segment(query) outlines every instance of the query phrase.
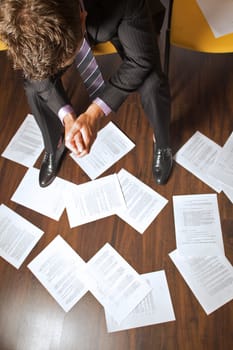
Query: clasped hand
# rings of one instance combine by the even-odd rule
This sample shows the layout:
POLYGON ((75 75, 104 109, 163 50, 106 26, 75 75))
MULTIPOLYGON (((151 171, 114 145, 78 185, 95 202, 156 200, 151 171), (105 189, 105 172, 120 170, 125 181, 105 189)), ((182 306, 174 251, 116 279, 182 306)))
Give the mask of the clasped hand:
POLYGON ((65 129, 65 144, 67 148, 79 157, 81 157, 89 153, 91 147, 97 135, 99 127, 99 119, 104 115, 100 107, 95 104, 91 104, 85 112, 77 117, 72 114, 67 114, 64 119, 65 129))

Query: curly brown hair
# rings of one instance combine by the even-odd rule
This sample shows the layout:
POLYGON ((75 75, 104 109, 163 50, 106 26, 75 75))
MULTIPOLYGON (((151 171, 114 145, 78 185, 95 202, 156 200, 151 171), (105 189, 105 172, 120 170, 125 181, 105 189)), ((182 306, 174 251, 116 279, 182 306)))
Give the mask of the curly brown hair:
POLYGON ((27 79, 42 80, 57 73, 74 54, 77 47, 82 38, 82 31, 80 19, 79 0, 74 0, 0 0, 0 38, 7 44, 9 53, 12 58, 15 69, 22 69, 27 79))

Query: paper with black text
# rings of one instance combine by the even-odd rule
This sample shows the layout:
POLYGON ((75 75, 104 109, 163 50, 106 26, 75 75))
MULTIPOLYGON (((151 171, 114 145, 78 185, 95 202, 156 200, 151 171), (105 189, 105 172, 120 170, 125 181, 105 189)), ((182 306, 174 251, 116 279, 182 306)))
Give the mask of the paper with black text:
POLYGON ((106 311, 105 314, 108 332, 113 332, 146 326, 156 324, 167 322, 175 320, 175 316, 166 277, 165 271, 159 271, 141 275, 150 285, 152 287, 152 291, 139 303, 123 321, 119 325, 106 311))
POLYGON ((164 207, 167 204, 168 200, 163 197, 141 181, 131 174, 124 169, 120 169, 122 170, 118 173, 118 177, 121 187, 126 203, 126 208, 118 209, 116 214, 122 219, 129 224, 136 230, 140 233, 143 233, 160 212, 164 207))
POLYGON ((74 154, 72 152, 71 156, 79 165, 92 180, 96 178, 109 168, 121 158, 129 152, 135 145, 118 127, 111 122, 109 122, 104 128, 99 131, 96 139, 92 145, 90 153, 83 157, 79 158, 74 154))
POLYGON ((233 299, 233 267, 226 257, 220 252, 218 256, 194 257, 185 257, 180 255, 178 249, 168 254, 197 299, 206 313, 208 315, 233 299))
POLYGON ((214 164, 209 168, 209 174, 218 180, 220 183, 229 186, 233 191, 233 131, 230 136, 228 138, 215 160, 214 164))
POLYGON ((118 209, 126 206, 117 175, 113 174, 102 178, 78 185, 70 184, 64 193, 64 197, 69 223, 71 228, 115 214, 118 209))
POLYGON ((173 205, 177 247, 180 254, 187 256, 197 256, 216 255, 220 250, 223 255, 224 253, 224 249, 221 226, 218 205, 216 194, 202 194, 198 195, 181 195, 173 196, 173 205))
POLYGON ((216 38, 233 32, 233 0, 196 0, 207 21, 213 33, 216 38))
POLYGON ((151 290, 150 286, 127 262, 110 244, 106 243, 87 263, 87 267, 90 278, 89 281, 89 289, 99 302, 103 305, 105 309, 117 323, 121 323, 126 316, 148 295, 151 290))
POLYGON ((88 290, 85 281, 85 272, 86 264, 82 259, 62 237, 58 235, 35 259, 31 261, 28 267, 41 283, 64 310, 67 312, 85 295, 88 290))
POLYGON ((33 248, 39 240, 43 234, 43 231, 15 212, 3 204, 1 204, 0 207, 0 256, 8 262, 18 269, 29 254, 33 248))
POLYGON ((44 147, 43 142, 42 136, 39 128, 35 120, 33 115, 28 114, 18 130, 17 131, 6 148, 2 154, 2 156, 8 159, 18 163, 27 167, 32 167, 40 155, 44 147))
POLYGON ((221 192, 221 185, 218 180, 211 176, 210 176, 208 172, 210 167, 214 164, 216 158, 221 149, 221 147, 210 139, 198 131, 196 131, 194 135, 181 147, 175 155, 174 158, 176 162, 185 168, 217 192, 221 192))
POLYGON ((66 181, 58 177, 47 187, 43 188, 39 186, 39 170, 35 168, 29 168, 21 182, 12 197, 11 200, 33 210, 53 219, 58 221, 61 215, 65 208, 63 197, 63 191, 67 185, 66 181))

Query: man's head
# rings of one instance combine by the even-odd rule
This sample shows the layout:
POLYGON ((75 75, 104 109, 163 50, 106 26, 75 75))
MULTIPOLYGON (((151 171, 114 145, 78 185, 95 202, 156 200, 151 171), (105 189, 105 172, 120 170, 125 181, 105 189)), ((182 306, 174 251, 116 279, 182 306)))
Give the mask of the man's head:
POLYGON ((22 70, 27 78, 37 80, 41 80, 53 75, 63 68, 74 54, 79 44, 83 37, 83 32, 80 17, 79 0, 1 0, 0 15, 0 37, 8 46, 9 53, 13 59, 14 67, 22 70))

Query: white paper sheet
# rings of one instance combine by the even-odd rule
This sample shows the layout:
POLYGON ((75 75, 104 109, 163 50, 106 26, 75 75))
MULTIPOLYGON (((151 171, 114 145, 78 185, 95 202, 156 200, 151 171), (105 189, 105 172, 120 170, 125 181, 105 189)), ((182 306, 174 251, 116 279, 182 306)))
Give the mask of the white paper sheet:
POLYGON ((129 224, 136 230, 140 233, 143 233, 160 212, 168 202, 167 200, 148 186, 135 177, 124 169, 123 169, 118 173, 118 177, 126 203, 126 208, 118 210, 116 214, 122 219, 129 224))
POLYGON ((64 310, 67 312, 81 299, 88 290, 85 283, 85 272, 86 264, 76 252, 66 243, 62 237, 58 235, 29 265, 28 267, 41 283, 64 310))
POLYGON ((221 227, 217 198, 217 194, 201 194, 199 195, 183 195, 173 196, 173 204, 175 224, 176 238, 177 247, 181 255, 190 256, 197 256, 216 255, 220 250, 224 255, 224 248, 221 227))
POLYGON ((213 32, 213 33, 216 38, 233 32, 233 0, 197 0, 197 2, 213 32))
POLYGON ((209 169, 209 174, 214 177, 221 183, 225 184, 233 189, 233 132, 232 132, 219 153, 214 163, 209 169))
POLYGON ((118 323, 122 322, 125 317, 148 295, 151 290, 151 288, 147 282, 129 265, 111 245, 107 243, 88 261, 87 265, 90 278, 90 282, 89 289, 96 298, 104 307, 107 313, 118 323))
POLYGON ((117 175, 113 174, 108 176, 79 185, 70 184, 69 186, 63 194, 70 226, 71 228, 102 218, 115 214, 117 209, 121 208, 126 206, 117 175))
POLYGON ((194 257, 193 258, 181 256, 177 249, 169 254, 170 257, 197 299, 206 313, 208 315, 233 299, 233 267, 226 257, 220 252, 218 256, 194 257))
POLYGON ((2 156, 8 159, 18 163, 27 167, 32 167, 40 155, 44 147, 43 142, 42 136, 39 128, 35 120, 33 115, 28 114, 23 122, 19 128, 2 154, 2 156))
POLYGON ((101 130, 100 130, 94 143, 89 154, 83 157, 79 158, 74 154, 72 152, 71 156, 79 165, 86 173, 91 179, 95 179, 99 176, 130 151, 135 145, 122 131, 111 122, 110 122, 101 130))
POLYGON ((43 231, 18 214, 3 204, 1 204, 0 207, 0 256, 8 262, 18 269, 22 264, 33 248, 39 240, 43 234, 43 231))
POLYGON ((220 146, 202 134, 198 130, 177 152, 174 157, 175 161, 192 173, 201 180, 217 192, 221 192, 221 185, 218 180, 213 177, 208 173, 210 168, 214 163, 219 152, 220 152, 221 148, 220 146))
POLYGON ((67 182, 64 180, 57 177, 51 185, 45 188, 39 187, 39 170, 34 168, 29 168, 21 182, 12 197, 11 200, 33 210, 51 218, 58 221, 63 212, 65 208, 65 204, 63 198, 63 192, 67 182))
POLYGON ((136 307, 123 321, 120 325, 116 323, 112 317, 107 313, 105 311, 105 314, 108 332, 113 332, 146 326, 156 324, 167 322, 175 320, 175 316, 166 277, 165 271, 158 271, 156 272, 148 273, 140 276, 143 278, 149 283, 152 288, 152 290, 136 307))

